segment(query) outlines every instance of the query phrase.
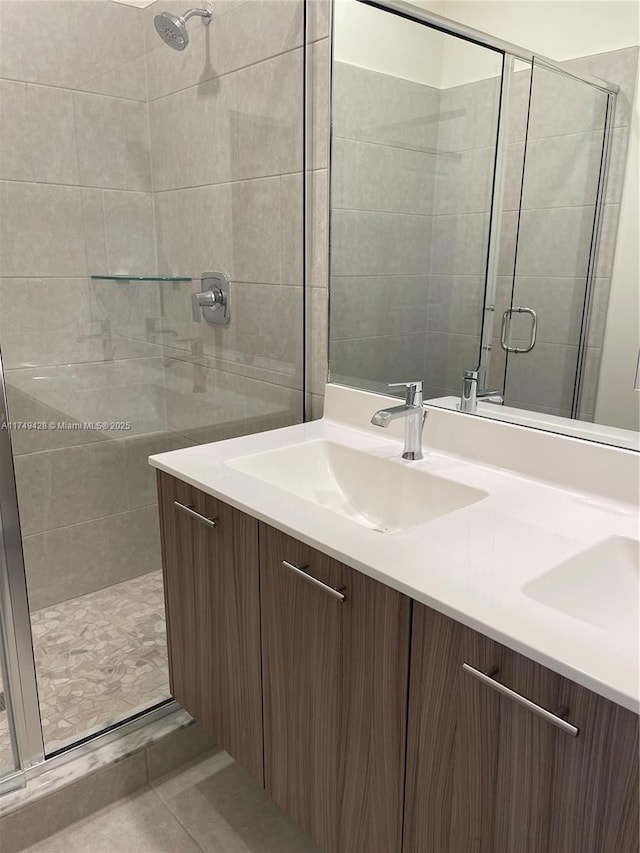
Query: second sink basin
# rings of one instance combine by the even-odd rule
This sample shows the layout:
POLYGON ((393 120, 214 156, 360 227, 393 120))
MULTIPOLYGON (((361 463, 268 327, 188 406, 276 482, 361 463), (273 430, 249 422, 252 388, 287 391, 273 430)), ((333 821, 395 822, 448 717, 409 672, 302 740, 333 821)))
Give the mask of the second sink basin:
POLYGON ((640 549, 638 541, 623 536, 613 536, 570 558, 524 586, 523 591, 528 597, 580 620, 616 634, 631 634, 637 643, 639 620, 640 577, 640 549))
POLYGON ((313 441, 230 460, 227 465, 232 468, 332 511, 377 532, 392 533, 406 530, 475 503, 487 496, 486 492, 411 467, 411 463, 386 459, 333 442, 313 441))

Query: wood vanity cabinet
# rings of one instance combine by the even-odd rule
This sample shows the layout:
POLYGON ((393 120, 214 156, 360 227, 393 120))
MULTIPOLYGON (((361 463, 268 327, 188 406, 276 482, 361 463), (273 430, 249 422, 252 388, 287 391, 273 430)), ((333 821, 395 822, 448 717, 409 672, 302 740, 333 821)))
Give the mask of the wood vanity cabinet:
POLYGON ((638 716, 487 638, 166 474, 158 475, 171 688, 176 699, 267 790, 275 802, 328 853, 636 853, 639 849, 638 716), (578 727, 576 738, 495 686, 496 681, 556 715, 578 727), (492 673, 489 685, 482 681, 482 673, 492 673))
POLYGON ((414 602, 412 634, 405 819, 405 853, 462 853, 544 853, 630 853, 639 849, 638 806, 638 716, 442 615, 414 602), (551 712, 567 708, 566 718, 580 730, 576 738, 462 670, 465 662, 483 673, 497 666, 496 680, 551 712))
POLYGON ((401 849, 410 614, 409 598, 261 523, 260 532, 265 748, 265 780, 268 793, 324 850, 348 853, 398 853, 401 849))
POLYGON ((164 473, 158 472, 158 487, 171 692, 178 702, 262 785, 263 781, 263 748, 258 551, 258 524, 256 520, 164 473))

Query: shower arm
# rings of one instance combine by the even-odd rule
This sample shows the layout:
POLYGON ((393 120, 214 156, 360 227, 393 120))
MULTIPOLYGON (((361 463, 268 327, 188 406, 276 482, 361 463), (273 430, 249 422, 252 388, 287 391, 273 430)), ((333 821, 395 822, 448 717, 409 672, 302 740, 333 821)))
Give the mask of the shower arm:
POLYGON ((191 17, 196 16, 203 18, 203 25, 208 26, 211 21, 212 15, 212 11, 205 9, 191 9, 186 12, 182 17, 183 22, 185 22, 191 18, 191 17))

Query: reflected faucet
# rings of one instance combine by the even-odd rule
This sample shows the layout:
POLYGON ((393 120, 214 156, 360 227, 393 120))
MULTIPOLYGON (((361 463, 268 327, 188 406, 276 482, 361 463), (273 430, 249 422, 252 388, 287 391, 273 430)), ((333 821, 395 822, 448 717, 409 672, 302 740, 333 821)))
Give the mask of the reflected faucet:
POLYGON ((477 413, 477 400, 498 404, 503 404, 504 400, 503 395, 497 390, 478 390, 479 370, 469 370, 464 372, 463 383, 460 406, 460 411, 468 413, 477 413))
POLYGON ((403 459, 414 461, 423 459, 422 446, 422 433, 427 414, 423 407, 423 389, 422 380, 398 383, 392 383, 387 387, 396 387, 405 386, 406 390, 405 397, 405 404, 377 411, 370 420, 373 425, 385 428, 393 421, 399 418, 405 418, 404 450, 402 454, 403 459))

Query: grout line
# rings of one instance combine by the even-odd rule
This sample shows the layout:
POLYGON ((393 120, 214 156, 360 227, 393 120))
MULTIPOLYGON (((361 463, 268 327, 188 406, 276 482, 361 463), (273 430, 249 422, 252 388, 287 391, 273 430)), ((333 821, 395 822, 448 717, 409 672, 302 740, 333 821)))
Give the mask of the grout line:
POLYGON ((209 853, 206 849, 201 846, 190 830, 186 823, 183 822, 179 815, 175 812, 173 810, 168 803, 159 793, 155 786, 149 783, 149 787, 150 789, 158 800, 163 806, 166 812, 170 815, 173 820, 191 840, 193 843, 201 853, 209 853))
MULTIPOLYGON (((260 59, 243 66, 238 67, 204 80, 199 80, 195 83, 183 87, 148 100, 148 104, 154 104, 162 100, 188 91, 216 80, 220 80, 235 74, 241 73, 246 70, 289 54, 293 54, 297 51, 302 51, 304 45, 301 43, 300 45, 288 48, 282 51, 260 59)), ((163 50, 162 45, 156 50, 163 50)))
MULTIPOLYGON (((52 85, 36 81, 26 80, 18 78, 2 76, 0 79, 0 83, 4 81, 18 83, 25 85, 74 93, 75 94, 109 98, 113 100, 120 100, 138 104, 144 104, 145 100, 118 95, 111 95, 106 93, 96 92, 91 90, 77 89, 69 86, 57 85, 52 85)), ((134 61, 139 57, 134 58, 113 69, 114 71, 134 61)))
POLYGON ((40 181, 6 178, 1 178, 0 184, 25 184, 38 186, 55 187, 79 190, 89 189, 100 190, 108 192, 116 192, 132 194, 151 195, 151 190, 137 189, 130 189, 119 187, 93 185, 80 183, 74 184, 62 183, 51 181, 40 181))

